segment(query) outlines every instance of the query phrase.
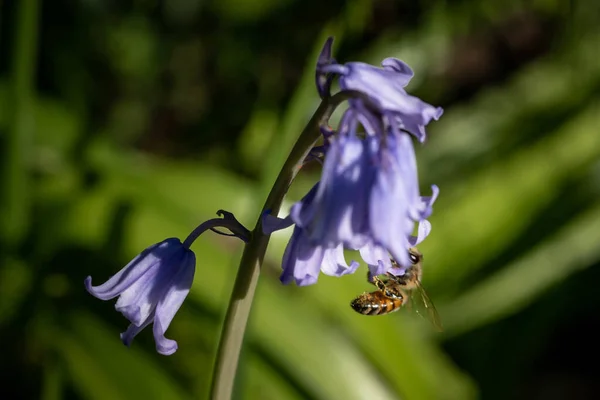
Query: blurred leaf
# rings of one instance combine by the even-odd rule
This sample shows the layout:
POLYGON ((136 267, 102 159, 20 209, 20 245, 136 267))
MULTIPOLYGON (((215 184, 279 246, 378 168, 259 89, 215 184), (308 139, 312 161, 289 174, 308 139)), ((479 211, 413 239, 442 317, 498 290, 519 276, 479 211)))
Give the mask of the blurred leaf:
MULTIPOLYGON (((108 327, 103 324, 95 317, 85 313, 74 313, 70 318, 68 330, 54 331, 52 341, 56 343, 57 348, 65 359, 73 384, 84 397, 92 399, 130 399, 134 398, 157 399, 186 399, 185 391, 160 368, 156 362, 142 352, 134 348, 128 349, 122 345, 114 328, 108 327)), ((155 354, 154 358, 163 359, 163 357, 155 354)))
POLYGON ((295 387, 281 377, 281 370, 275 370, 272 365, 269 365, 260 355, 252 354, 247 360, 246 368, 240 369, 240 374, 247 374, 247 376, 243 376, 245 384, 241 392, 240 398, 245 399, 277 400, 282 399, 299 400, 307 398, 297 391, 295 387))
POLYGON ((26 299, 30 292, 32 284, 33 276, 31 269, 24 263, 21 260, 5 257, 1 259, 0 278, 0 326, 5 326, 6 321, 10 321, 13 316, 20 310, 20 306, 26 299))
POLYGON ((427 279, 435 283, 442 282, 447 286, 452 286, 502 250, 512 238, 527 227, 530 219, 540 207, 547 204, 557 195, 562 183, 583 168, 588 167, 600 156, 600 135, 596 134, 600 121, 600 104, 595 103, 552 135, 546 137, 530 148, 522 149, 503 162, 494 164, 481 171, 475 172, 474 176, 453 188, 451 193, 442 196, 436 206, 437 213, 431 218, 435 231, 422 246, 427 256, 427 279))
POLYGON ((501 86, 483 91, 470 102, 453 106, 443 117, 429 128, 430 138, 426 146, 418 148, 420 164, 425 166, 420 173, 426 182, 434 178, 448 180, 462 180, 463 175, 473 171, 473 164, 486 165, 493 161, 500 161, 520 143, 533 142, 583 107, 588 104, 600 79, 600 63, 597 59, 589 60, 592 49, 600 39, 599 31, 579 38, 575 44, 565 46, 561 51, 536 61, 520 70, 510 81, 501 86))
POLYGON ((214 216, 218 209, 232 210, 243 222, 245 214, 249 212, 251 189, 247 181, 229 172, 212 165, 206 165, 189 162, 175 162, 163 160, 146 154, 121 151, 103 142, 97 142, 90 151, 90 162, 107 176, 112 191, 132 196, 163 209, 163 212, 171 213, 176 220, 190 222, 189 228, 193 228, 208 215, 214 216))
MULTIPOLYGON (((35 132, 35 144, 37 148, 36 159, 32 160, 42 167, 46 165, 51 169, 55 167, 57 161, 64 162, 63 158, 66 156, 67 152, 71 150, 74 143, 78 136, 81 122, 76 117, 74 113, 66 107, 64 103, 48 98, 41 97, 35 99, 34 111, 36 123, 35 132), (50 162, 53 164, 44 164, 50 162)), ((7 92, 2 82, 0 80, 0 128, 6 127, 7 121, 7 107, 3 106, 7 101, 7 92)))
POLYGON ((528 305, 544 291, 582 269, 587 267, 600 258, 600 246, 598 246, 597 234, 600 223, 600 207, 595 208, 581 215, 547 241, 541 244, 515 262, 446 305, 441 311, 447 320, 446 329, 453 336, 494 321, 511 314, 528 305))
POLYGON ((224 19, 236 21, 259 21, 274 11, 283 7, 289 4, 291 0, 255 0, 251 1, 239 0, 224 0, 220 1, 213 1, 212 5, 221 16, 224 19))
POLYGON ((247 170, 252 171, 260 170, 265 154, 268 150, 269 144, 273 139, 273 137, 277 132, 275 128, 278 122, 278 118, 274 112, 264 109, 256 109, 241 135, 238 146, 238 150, 243 158, 247 170))
POLYGON ((63 396, 63 389, 64 373, 61 369, 58 363, 52 362, 54 363, 47 363, 44 369, 43 385, 40 398, 43 400, 60 400, 63 396))
POLYGON ((124 19, 118 24, 108 31, 109 35, 108 40, 108 54, 116 69, 128 79, 128 83, 140 83, 138 81, 154 79, 157 73, 156 67, 157 51, 157 42, 154 30, 149 20, 138 14, 133 16, 124 19))

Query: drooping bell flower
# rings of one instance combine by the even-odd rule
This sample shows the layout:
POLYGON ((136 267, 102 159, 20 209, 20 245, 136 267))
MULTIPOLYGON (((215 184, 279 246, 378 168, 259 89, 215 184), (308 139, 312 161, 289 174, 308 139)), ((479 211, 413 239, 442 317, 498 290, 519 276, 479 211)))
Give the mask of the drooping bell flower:
MULTIPOLYGON (((339 76, 339 85, 342 90, 355 90, 368 97, 371 103, 394 130, 405 130, 416 136, 420 142, 424 142, 426 137, 425 127, 430 121, 439 119, 443 112, 442 108, 433 106, 414 96, 409 95, 404 88, 410 81, 414 74, 411 68, 401 60, 394 58, 387 58, 382 61, 382 68, 360 62, 350 62, 343 64, 338 64, 332 57, 332 49, 333 39, 329 38, 324 45, 317 62, 316 81, 319 94, 323 97, 329 95, 331 84, 335 76, 339 76)), ((350 101, 351 107, 362 103, 361 99, 354 99, 350 101)))
MULTIPOLYGON (((328 252, 342 254, 330 258, 338 260, 343 258, 343 248, 360 250, 362 257, 369 265, 373 274, 382 274, 389 271, 398 274, 404 274, 404 268, 411 266, 408 250, 426 237, 430 230, 430 225, 425 219, 429 216, 438 193, 437 186, 432 186, 433 193, 431 197, 420 197, 416 162, 411 137, 407 133, 388 130, 367 132, 365 138, 360 138, 357 131, 360 115, 351 108, 345 112, 336 135, 330 137, 324 161, 321 179, 305 197, 291 208, 290 214, 279 226, 270 219, 262 228, 267 233, 295 224, 294 231, 284 254, 282 282, 288 282, 287 277, 303 276, 307 269, 311 278, 302 280, 303 284, 315 283, 324 255, 328 252), (400 267, 393 267, 389 260, 390 253, 400 267), (417 237, 412 235, 416 223, 420 224, 417 237), (311 267, 307 268, 305 263, 310 263, 311 267)), ((355 272, 353 267, 339 269, 335 276, 355 272)), ((370 131, 375 127, 383 128, 383 124, 372 124, 364 130, 370 131)), ((320 271, 331 270, 330 266, 324 267, 320 271)))
POLYGON ((116 274, 103 284, 98 286, 92 286, 92 277, 86 277, 85 286, 89 293, 102 300, 108 300, 119 297, 115 306, 116 310, 122 313, 131 323, 125 332, 120 335, 124 344, 129 346, 136 335, 147 326, 153 323, 153 331, 157 352, 164 355, 173 354, 177 348, 176 340, 167 339, 164 335, 172 320, 188 294, 193 281, 195 270, 195 255, 191 250, 185 247, 179 239, 171 238, 165 240, 146 249, 116 274))
POLYGON ((266 213, 263 215, 262 226, 263 233, 268 234, 283 229, 295 224, 294 229, 285 251, 282 262, 281 283, 288 284, 294 282, 299 286, 304 286, 316 283, 320 272, 330 276, 338 277, 355 272, 359 266, 359 262, 353 261, 348 265, 344 256, 344 249, 341 243, 334 246, 329 246, 312 240, 308 231, 308 226, 304 227, 301 222, 296 224, 293 220, 301 221, 312 209, 311 205, 318 190, 319 183, 301 200, 293 206, 291 215, 284 219, 277 218, 266 213))
POLYGON ((249 240, 250 232, 238 222, 231 213, 219 210, 218 214, 224 217, 211 219, 199 225, 187 238, 183 243, 178 238, 170 238, 149 247, 143 251, 105 283, 94 287, 90 275, 85 280, 85 287, 90 294, 102 300, 108 300, 119 297, 114 308, 130 321, 130 325, 121 336, 122 342, 129 347, 136 335, 152 323, 157 352, 164 355, 171 355, 178 349, 177 342, 165 337, 165 333, 188 294, 194 279, 196 259, 190 247, 200 234, 209 229, 217 233, 237 237, 245 241, 249 240), (214 229, 218 227, 228 228, 233 234, 223 233, 214 229))

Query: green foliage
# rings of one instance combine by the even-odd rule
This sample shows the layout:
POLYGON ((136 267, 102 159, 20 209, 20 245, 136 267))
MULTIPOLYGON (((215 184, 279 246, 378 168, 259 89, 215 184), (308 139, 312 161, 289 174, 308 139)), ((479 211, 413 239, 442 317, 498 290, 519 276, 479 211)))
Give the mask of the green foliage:
MULTIPOLYGON (((277 89, 270 79, 285 79, 274 57, 263 71, 252 70, 260 92, 255 103, 239 90, 246 72, 260 57, 248 49, 237 55, 230 40, 215 63, 238 73, 222 88, 198 83, 175 54, 166 68, 176 70, 181 98, 156 86, 172 38, 162 38, 148 2, 135 2, 134 12, 92 6, 79 12, 101 26, 111 12, 120 17, 112 29, 99 30, 91 43, 103 49, 123 93, 104 115, 94 109, 96 95, 84 88, 89 77, 72 63, 73 77, 49 95, 39 90, 27 96, 36 78, 0 69, 0 133, 3 166, 1 216, 8 222, 0 247, 0 336, 7 347, 0 372, 12 379, 3 393, 33 398, 146 399, 206 398, 220 327, 243 246, 231 239, 205 233, 194 245, 198 267, 192 292, 167 334, 179 342, 179 351, 169 358, 156 355, 150 331, 141 333, 129 350, 120 343, 118 335, 128 324, 110 305, 92 298, 84 290, 83 279, 91 274, 97 283, 109 277, 142 249, 167 237, 182 237, 221 208, 231 211, 249 228, 297 135, 317 105, 312 65, 325 36, 335 34, 339 60, 361 59, 376 63, 384 56, 400 56, 412 65, 417 75, 409 87, 433 104, 445 102, 445 115, 429 129, 428 143, 417 150, 422 184, 438 184, 442 190, 432 218, 433 232, 421 247, 425 257, 425 284, 441 315, 446 331, 437 335, 426 322, 404 311, 384 317, 366 318, 348 308, 350 299, 368 289, 363 272, 339 279, 321 277, 318 285, 302 288, 282 286, 278 279, 281 258, 290 232, 277 233, 272 238, 253 307, 240 366, 236 395, 239 399, 439 399, 512 398, 529 379, 520 360, 505 358, 493 366, 486 353, 510 343, 512 352, 527 355, 530 364, 542 355, 550 337, 537 338, 567 320, 546 317, 560 303, 565 316, 578 307, 568 296, 595 287, 583 281, 569 293, 560 286, 599 266, 600 122, 600 62, 595 55, 600 26, 584 12, 569 9, 560 1, 490 3, 478 0, 437 3, 416 11, 419 23, 407 20, 402 28, 389 23, 364 44, 355 39, 371 31, 370 21, 387 20, 374 3, 354 0, 338 10, 308 4, 320 21, 306 48, 286 50, 303 63, 294 70, 296 90, 277 89), (459 95, 461 75, 444 72, 461 53, 455 43, 499 26, 514 15, 539 18, 556 31, 541 57, 509 67, 503 76, 480 81, 472 95, 459 95), (200 125, 207 130, 187 136, 155 136, 152 116, 166 96, 179 120, 207 105, 223 93, 247 107, 246 126, 222 140, 211 133, 242 117, 229 103, 200 125), (505 332, 530 332, 524 339, 499 335, 505 332), (169 153, 176 144, 192 150, 169 153), (27 122, 17 119, 26 110, 27 122)), ((212 2, 208 9, 178 1, 161 11, 166 22, 188 28, 191 14, 217 16, 231 23, 227 36, 246 24, 272 23, 304 7, 297 2, 254 1, 249 8, 244 1, 212 2)), ((288 208, 318 176, 317 168, 308 168, 289 191, 288 208)), ((13 42, 34 48, 37 26, 28 22, 24 27, 15 22, 13 42)), ((191 40, 189 59, 203 65, 202 45, 191 40)), ((210 40, 206 32, 198 32, 195 41, 210 40)), ((1 54, 16 54, 9 45, 1 54)), ((214 78, 205 71, 204 82, 214 78)), ((35 6, 23 0, 21 7, 35 6)))

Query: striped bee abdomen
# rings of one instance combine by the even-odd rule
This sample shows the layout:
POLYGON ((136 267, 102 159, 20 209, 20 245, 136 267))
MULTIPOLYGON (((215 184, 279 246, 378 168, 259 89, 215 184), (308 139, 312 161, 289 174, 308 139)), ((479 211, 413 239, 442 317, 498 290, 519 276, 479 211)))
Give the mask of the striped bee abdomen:
POLYGON ((391 298, 386 296, 380 291, 375 291, 370 293, 363 293, 352 301, 350 305, 357 312, 364 315, 383 315, 398 310, 402 303, 402 298, 391 298))

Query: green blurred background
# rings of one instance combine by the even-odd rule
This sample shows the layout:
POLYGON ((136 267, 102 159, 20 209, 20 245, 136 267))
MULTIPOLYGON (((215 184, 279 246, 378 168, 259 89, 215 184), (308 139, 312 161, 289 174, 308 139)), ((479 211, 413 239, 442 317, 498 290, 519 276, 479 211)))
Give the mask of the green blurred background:
MULTIPOLYGON (((289 231, 273 235, 250 320, 236 386, 236 399, 590 399, 600 397, 597 327, 600 322, 600 202, 600 3, 593 0, 488 1, 362 0, 321 2, 316 0, 126 0, 0 0, 0 96, 1 204, 0 279, 1 399, 206 399, 220 327, 243 246, 233 239, 205 233, 194 245, 198 262, 193 290, 166 335, 179 343, 179 352, 168 358, 155 353, 151 331, 143 331, 128 350, 118 340, 128 321, 114 311, 113 302, 102 302, 86 294, 82 281, 88 274, 101 283, 147 246, 170 236, 182 237, 221 207, 252 227, 268 190, 294 141, 319 102, 313 82, 316 55, 326 36, 336 35, 335 56, 340 61, 360 60, 378 64, 387 55, 402 58, 417 72, 408 90, 446 111, 441 121, 430 124, 427 144, 416 146, 423 193, 433 182, 442 188, 432 219, 433 233, 420 247, 425 256, 424 284, 437 306, 446 329, 439 335, 423 320, 405 311, 371 319, 352 312, 349 301, 368 288, 362 272, 339 279, 322 276, 317 285, 301 288, 279 284, 280 261, 289 231)), ((306 168, 292 188, 284 206, 300 198, 318 177, 318 166, 306 168)))

